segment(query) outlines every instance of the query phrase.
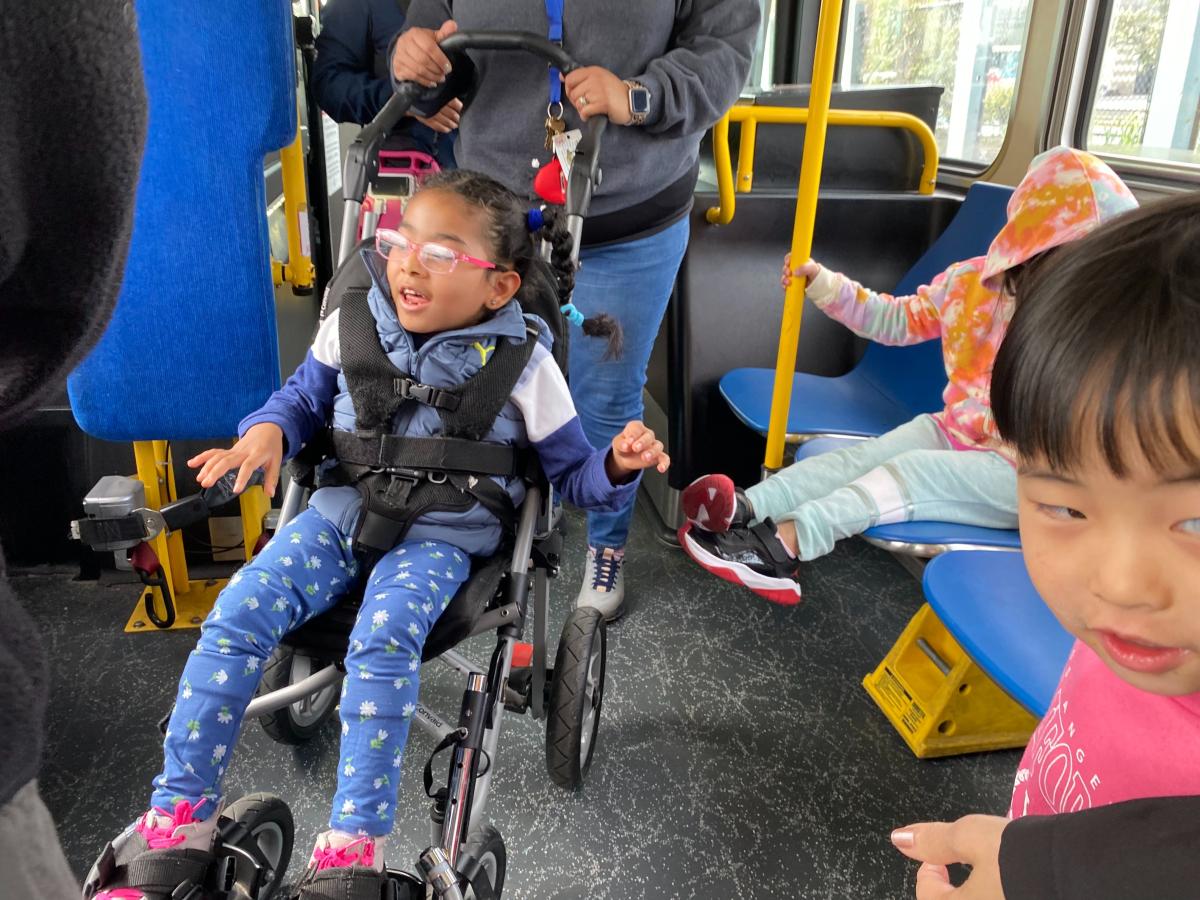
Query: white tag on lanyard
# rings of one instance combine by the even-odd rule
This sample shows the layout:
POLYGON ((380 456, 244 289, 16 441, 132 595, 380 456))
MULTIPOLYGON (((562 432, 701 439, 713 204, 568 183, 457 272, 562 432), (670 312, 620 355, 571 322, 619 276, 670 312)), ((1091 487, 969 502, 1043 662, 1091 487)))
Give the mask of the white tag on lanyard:
POLYGON ((578 129, 573 129, 557 135, 553 139, 553 151, 559 162, 565 178, 569 179, 571 167, 576 149, 582 137, 582 132, 578 129))

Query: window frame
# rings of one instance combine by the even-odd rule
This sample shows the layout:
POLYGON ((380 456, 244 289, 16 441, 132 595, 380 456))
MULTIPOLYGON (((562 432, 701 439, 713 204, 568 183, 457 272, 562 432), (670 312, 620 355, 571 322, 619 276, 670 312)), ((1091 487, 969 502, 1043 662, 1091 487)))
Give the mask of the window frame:
MULTIPOLYGON (((1004 157, 1010 138, 1011 128, 1028 62, 1027 51, 1029 43, 1029 30, 1033 21, 1033 6, 1039 0, 1028 0, 1028 8, 1021 46, 1021 62, 1016 74, 1013 87, 1013 105, 1010 109, 1003 139, 994 157, 990 160, 983 162, 957 157, 939 156, 938 183, 943 184, 943 175, 951 183, 967 183, 976 180, 995 167, 1004 157)), ((835 71, 835 80, 840 81, 845 59, 853 2, 843 2, 835 71)), ((802 4, 812 0, 796 0, 802 4)), ((815 32, 811 39, 815 42, 815 32)))
POLYGON ((1191 189, 1200 183, 1200 163, 1182 163, 1106 152, 1087 147, 1087 134, 1098 90, 1104 52, 1112 22, 1116 0, 1076 0, 1071 5, 1069 26, 1062 45, 1062 61, 1056 81, 1046 134, 1041 144, 1043 151, 1061 143, 1092 153, 1106 162, 1133 187, 1191 189))

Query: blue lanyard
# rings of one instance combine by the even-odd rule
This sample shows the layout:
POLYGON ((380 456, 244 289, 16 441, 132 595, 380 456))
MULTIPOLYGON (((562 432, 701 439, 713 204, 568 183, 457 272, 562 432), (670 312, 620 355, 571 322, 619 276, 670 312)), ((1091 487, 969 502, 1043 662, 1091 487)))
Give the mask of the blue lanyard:
MULTIPOLYGON (((549 23, 548 32, 548 39, 561 46, 563 33, 563 10, 564 0, 544 0, 549 23)), ((551 67, 549 71, 549 104, 561 103, 561 88, 560 73, 557 68, 551 67)))

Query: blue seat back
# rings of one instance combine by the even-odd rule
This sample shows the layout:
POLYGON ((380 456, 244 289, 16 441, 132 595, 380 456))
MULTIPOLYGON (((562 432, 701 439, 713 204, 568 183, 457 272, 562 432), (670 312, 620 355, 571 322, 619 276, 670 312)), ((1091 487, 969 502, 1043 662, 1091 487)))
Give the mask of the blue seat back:
POLYGON ((291 5, 285 0, 209 0, 201 6, 141 0, 136 4, 149 109, 149 131, 137 195, 133 235, 122 289, 112 321, 96 348, 68 379, 68 392, 76 420, 87 433, 106 440, 217 438, 234 434, 239 418, 261 405, 280 380, 263 173, 263 156, 292 142, 296 131, 295 68, 291 5))
MULTIPOLYGON (((920 286, 929 283, 953 263, 985 254, 991 243, 1007 220, 1006 208, 1013 188, 977 181, 969 189, 959 210, 946 229, 896 286, 895 294, 912 294, 920 286)), ((908 409, 910 416, 938 411, 943 407, 942 394, 947 382, 940 341, 929 341, 906 347, 892 347, 871 343, 855 370, 886 396, 908 409)))
POLYGON ((983 551, 956 551, 934 558, 925 569, 923 582, 925 595, 936 615, 971 657, 1001 688, 1037 716, 1043 715, 1048 708, 1074 640, 1053 615, 1033 586, 1021 554, 983 551))

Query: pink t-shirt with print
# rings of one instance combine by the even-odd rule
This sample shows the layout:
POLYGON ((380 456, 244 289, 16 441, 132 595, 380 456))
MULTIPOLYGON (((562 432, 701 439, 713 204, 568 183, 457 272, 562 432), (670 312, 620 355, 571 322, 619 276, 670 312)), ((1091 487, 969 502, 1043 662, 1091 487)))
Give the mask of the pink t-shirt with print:
POLYGON ((1200 795, 1200 693, 1173 698, 1145 692, 1120 679, 1088 646, 1075 642, 1051 704, 1026 747, 1016 778, 1009 817, 1072 812, 1137 798, 1182 795, 1200 795))

